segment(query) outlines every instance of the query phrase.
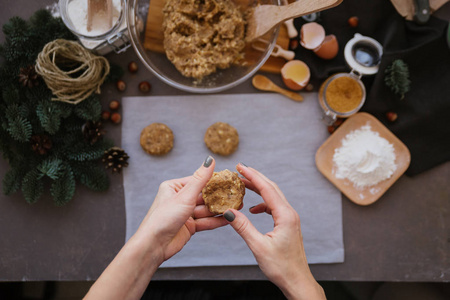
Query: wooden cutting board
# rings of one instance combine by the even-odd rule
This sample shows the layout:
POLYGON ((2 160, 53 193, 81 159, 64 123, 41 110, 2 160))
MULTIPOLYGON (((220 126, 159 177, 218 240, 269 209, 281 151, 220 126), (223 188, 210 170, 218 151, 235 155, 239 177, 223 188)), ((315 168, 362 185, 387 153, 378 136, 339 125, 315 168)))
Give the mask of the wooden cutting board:
MULTIPOLYGON (((162 26, 163 20, 163 8, 165 4, 165 0, 152 0, 150 2, 146 24, 144 48, 148 50, 157 52, 164 53, 163 41, 164 37, 162 26)), ((279 57, 269 57, 269 58, 260 70, 272 73, 279 73, 286 60, 279 57)), ((245 62, 251 64, 258 60, 260 56, 260 52, 252 48, 250 44, 248 44, 245 49, 245 62)), ((280 28, 279 37, 278 35, 277 44, 284 49, 288 49, 289 45, 289 39, 286 28, 283 24, 280 28)), ((234 0, 238 5, 245 6, 249 1, 247 0, 234 0)))

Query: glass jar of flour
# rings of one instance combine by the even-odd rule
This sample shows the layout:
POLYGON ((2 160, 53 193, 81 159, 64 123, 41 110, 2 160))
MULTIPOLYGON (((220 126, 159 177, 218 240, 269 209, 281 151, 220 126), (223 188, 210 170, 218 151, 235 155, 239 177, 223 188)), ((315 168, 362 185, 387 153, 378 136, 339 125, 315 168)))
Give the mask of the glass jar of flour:
MULTIPOLYGON (((102 2, 97 0, 59 0, 59 8, 62 19, 66 26, 76 35, 83 46, 88 49, 93 50, 96 54, 103 55, 107 54, 113 51, 116 53, 124 52, 130 45, 130 41, 127 28, 126 19, 126 9, 125 0, 110 0, 107 12, 101 10, 97 10, 95 15, 92 15, 89 21, 89 3, 102 2)), ((105 5, 109 1, 104 1, 99 5, 105 5)))

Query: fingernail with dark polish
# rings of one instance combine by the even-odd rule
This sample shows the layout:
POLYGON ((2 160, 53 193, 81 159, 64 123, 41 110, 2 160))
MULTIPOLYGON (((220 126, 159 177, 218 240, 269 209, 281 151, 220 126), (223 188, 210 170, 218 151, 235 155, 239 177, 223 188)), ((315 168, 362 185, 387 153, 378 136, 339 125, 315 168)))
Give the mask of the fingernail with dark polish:
POLYGON ((245 167, 249 167, 247 165, 241 162, 240 163, 241 165, 245 167))
POLYGON ((212 156, 208 156, 205 160, 203 166, 207 168, 212 164, 213 160, 212 156))
POLYGON ((256 207, 256 205, 251 207, 250 206, 249 211, 256 207))
POLYGON ((225 219, 229 222, 230 222, 234 221, 235 217, 235 215, 232 211, 228 210, 229 211, 226 211, 223 215, 225 219))

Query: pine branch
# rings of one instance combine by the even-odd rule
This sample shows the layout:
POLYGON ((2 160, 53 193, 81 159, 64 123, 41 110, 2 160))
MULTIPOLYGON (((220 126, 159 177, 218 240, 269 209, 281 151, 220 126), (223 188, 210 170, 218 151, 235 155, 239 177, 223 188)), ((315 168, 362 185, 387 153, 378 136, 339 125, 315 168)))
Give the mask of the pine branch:
POLYGON ((91 189, 95 191, 104 191, 108 189, 110 184, 109 179, 103 167, 93 165, 90 163, 81 162, 81 163, 72 163, 72 169, 74 173, 75 178, 80 181, 80 183, 91 189))
POLYGON ((50 190, 53 197, 54 203, 58 206, 62 206, 68 203, 73 197, 75 193, 76 184, 73 173, 70 167, 66 166, 61 175, 58 179, 53 182, 50 190))
POLYGON ((404 99, 404 95, 410 90, 410 86, 411 82, 409 79, 409 69, 406 63, 402 59, 398 59, 393 61, 393 62, 390 66, 386 68, 385 73, 385 82, 388 87, 396 94, 400 95, 402 100, 404 99))
POLYGON ((38 104, 36 109, 36 113, 39 119, 44 130, 53 135, 59 130, 61 122, 62 112, 60 111, 58 106, 48 100, 43 100, 38 104))
POLYGON ((62 160, 54 157, 49 157, 40 164, 37 168, 40 172, 39 176, 41 177, 46 176, 52 179, 52 180, 56 180, 60 178, 62 171, 63 173, 64 166, 62 160))
POLYGON ((12 168, 6 173, 4 178, 3 179, 3 191, 5 195, 10 195, 16 192, 20 189, 22 180, 23 180, 23 175, 19 168, 12 168))
POLYGON ((11 105, 15 103, 19 103, 20 101, 20 96, 19 92, 16 87, 12 85, 7 85, 9 86, 2 87, 2 98, 3 102, 7 105, 11 105))
POLYGON ((23 118, 19 117, 9 122, 9 126, 8 131, 13 138, 17 141, 22 142, 27 142, 31 138, 32 132, 32 127, 29 121, 23 118))
POLYGON ((26 201, 31 204, 37 202, 37 201, 41 196, 43 192, 44 188, 43 183, 40 179, 39 173, 37 169, 34 168, 26 174, 22 182, 22 191, 26 201))
POLYGON ((100 119, 101 113, 102 108, 99 100, 97 96, 93 95, 75 106, 74 111, 75 113, 78 117, 87 121, 89 120, 93 121, 97 121, 100 119))
POLYGON ((113 143, 107 139, 103 139, 92 145, 87 143, 75 145, 67 154, 67 158, 71 160, 80 161, 91 161, 96 160, 101 158, 105 150, 110 149, 113 145, 113 143))

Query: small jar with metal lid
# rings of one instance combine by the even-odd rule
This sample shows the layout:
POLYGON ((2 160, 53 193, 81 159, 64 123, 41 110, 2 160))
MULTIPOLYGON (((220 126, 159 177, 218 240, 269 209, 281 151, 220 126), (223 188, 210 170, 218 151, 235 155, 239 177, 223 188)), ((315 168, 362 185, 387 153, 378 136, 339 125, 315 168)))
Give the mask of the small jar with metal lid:
POLYGON ((382 46, 375 40, 369 37, 363 36, 360 34, 356 34, 346 45, 344 51, 344 55, 347 63, 352 70, 348 73, 340 73, 332 75, 323 82, 319 90, 319 103, 324 113, 324 120, 329 125, 333 124, 337 118, 347 118, 359 111, 365 102, 366 96, 366 90, 361 78, 364 75, 372 75, 378 72, 379 65, 383 51, 382 46))
POLYGON ((70 31, 76 35, 83 46, 89 50, 93 50, 96 54, 105 55, 113 51, 116 53, 124 52, 130 46, 130 42, 128 32, 126 20, 126 11, 125 0, 112 0, 111 14, 112 19, 111 23, 106 25, 102 24, 98 25, 99 16, 93 16, 96 21, 88 31, 88 6, 89 0, 59 0, 59 9, 63 21, 70 31), (94 28, 96 24, 98 27, 94 28))

